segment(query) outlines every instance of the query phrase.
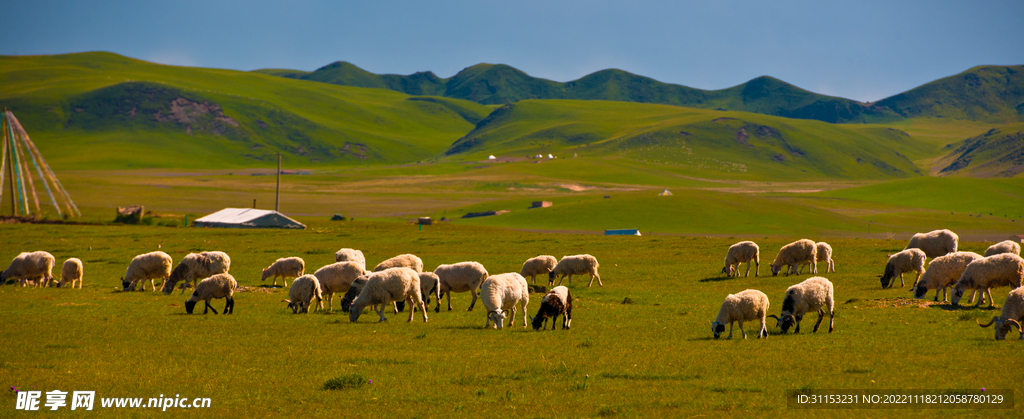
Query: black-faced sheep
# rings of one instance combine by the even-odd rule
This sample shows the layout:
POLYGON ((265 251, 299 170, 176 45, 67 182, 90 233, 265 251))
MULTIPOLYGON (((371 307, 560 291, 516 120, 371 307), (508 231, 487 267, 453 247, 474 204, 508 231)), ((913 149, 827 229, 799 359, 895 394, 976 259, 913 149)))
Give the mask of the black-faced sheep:
POLYGON ((916 248, 912 248, 890 255, 885 268, 883 275, 879 277, 882 288, 891 288, 894 283, 894 279, 898 275, 901 281, 901 287, 905 286, 903 277, 903 273, 914 271, 917 273, 914 283, 916 285, 924 270, 926 255, 922 250, 916 248))
POLYGON ((759 338, 768 336, 765 320, 769 309, 769 301, 767 296, 761 291, 749 289, 735 294, 731 294, 726 297, 715 320, 711 322, 712 331, 715 339, 718 339, 725 329, 725 325, 729 324, 729 334, 726 339, 731 339, 733 334, 733 323, 738 322, 743 338, 747 337, 743 325, 744 321, 760 320, 759 338))
POLYGON ((182 258, 178 265, 173 269, 161 288, 165 294, 170 294, 179 281, 185 281, 182 285, 182 295, 191 282, 197 283, 200 279, 212 276, 221 273, 225 273, 229 272, 231 262, 230 258, 226 253, 219 251, 207 251, 209 252, 191 253, 182 258))
POLYGON ((481 286, 481 300, 487 310, 485 324, 485 328, 489 327, 490 322, 494 321, 494 327, 498 329, 503 328, 504 319, 509 318, 509 327, 511 327, 516 317, 516 304, 520 304, 523 315, 523 327, 527 327, 527 307, 529 300, 529 292, 528 285, 524 277, 515 272, 489 276, 481 286), (505 313, 510 310, 510 314, 505 313))
POLYGON ((304 260, 298 257, 288 257, 286 258, 280 258, 267 268, 263 269, 261 281, 264 281, 268 278, 273 278, 272 286, 276 286, 277 277, 281 277, 284 285, 288 287, 287 278, 296 278, 304 275, 304 260))
POLYGON ((1019 255, 1021 250, 1020 244, 1011 240, 1007 240, 995 244, 987 248, 984 254, 985 257, 1003 253, 1007 253, 1019 255))
POLYGON ((195 306, 199 300, 203 300, 205 304, 203 314, 207 314, 207 310, 212 310, 214 314, 218 314, 216 310, 210 305, 210 300, 216 298, 226 298, 226 304, 223 310, 224 314, 232 314, 234 305, 233 293, 235 288, 237 288, 237 282, 230 274, 224 273, 220 273, 199 281, 190 299, 185 302, 185 306, 187 314, 192 314, 195 306))
POLYGON ((367 281, 367 275, 363 275, 353 281, 350 287, 341 300, 341 307, 344 312, 349 312, 351 304, 359 294, 367 281))
POLYGON ((161 251, 156 251, 136 256, 131 262, 122 281, 123 291, 134 291, 137 283, 139 284, 141 292, 145 290, 144 281, 149 279, 154 292, 158 290, 155 285, 155 279, 160 279, 164 282, 170 276, 172 264, 172 260, 169 255, 161 251))
POLYGON ((562 327, 563 331, 571 326, 573 299, 571 293, 567 287, 563 286, 558 286, 553 288, 542 298, 540 307, 536 315, 530 320, 534 330, 546 329, 548 319, 551 318, 552 324, 552 330, 555 330, 555 323, 560 314, 563 318, 562 327))
POLYGON ((333 312, 333 294, 347 292, 355 279, 366 274, 363 264, 356 261, 348 261, 346 262, 337 262, 333 264, 327 265, 317 270, 313 275, 318 279, 323 295, 328 300, 328 310, 333 312))
POLYGON ((57 284, 57 288, 62 287, 68 282, 71 282, 70 288, 75 288, 76 281, 80 290, 83 284, 83 265, 80 259, 76 258, 68 258, 62 266, 60 280, 57 284))
POLYGON ((541 255, 536 257, 531 258, 524 262, 520 273, 524 278, 528 276, 532 277, 532 283, 536 283, 536 275, 546 275, 557 265, 557 261, 553 256, 547 255, 541 255))
POLYGON ((351 303, 349 314, 350 322, 356 322, 365 307, 370 306, 380 315, 379 323, 387 320, 383 314, 385 305, 398 300, 406 300, 410 308, 408 322, 412 321, 417 305, 421 308, 424 323, 428 321, 425 307, 421 295, 422 291, 420 286, 418 273, 412 269, 404 267, 399 267, 371 273, 367 277, 366 282, 358 296, 351 303))
POLYGON ((978 298, 976 305, 980 305, 986 294, 989 302, 989 307, 994 307, 990 289, 1008 285, 1013 289, 1020 287, 1024 276, 1024 259, 1014 254, 1004 253, 987 257, 971 262, 964 271, 954 286, 953 296, 950 302, 957 307, 966 289, 983 290, 982 298, 978 298))
MULTIPOLYGON (((477 291, 480 287, 483 281, 489 276, 487 271, 482 264, 475 262, 462 262, 454 264, 441 264, 433 271, 439 277, 440 287, 439 292, 441 296, 446 296, 449 311, 452 310, 450 293, 455 292, 459 293, 469 291, 472 295, 472 301, 467 311, 472 311, 478 298, 477 291)), ((434 312, 440 312, 440 298, 434 312)))
POLYGON ((420 258, 412 254, 402 254, 386 260, 377 265, 373 270, 373 272, 379 272, 388 269, 398 267, 404 267, 412 269, 418 273, 423 271, 423 263, 420 258))
POLYGON ((293 281, 289 290, 289 298, 281 301, 288 303, 288 308, 292 309, 293 314, 302 313, 308 313, 311 307, 315 309, 322 306, 322 291, 321 286, 317 278, 313 275, 301 275, 293 281), (316 299, 316 304, 312 303, 313 299, 316 299))
POLYGON ((738 276, 738 269, 741 263, 747 263, 747 268, 744 277, 749 276, 749 269, 752 260, 755 265, 755 277, 759 276, 759 247, 752 241, 742 241, 729 247, 724 262, 725 265, 721 271, 730 277, 734 275, 738 276))
POLYGON ((342 248, 335 253, 335 262, 356 262, 360 264, 365 272, 365 258, 363 254, 360 250, 347 248, 342 248))
POLYGON ((800 322, 806 313, 817 311, 820 316, 814 327, 813 332, 817 331, 824 317, 826 307, 830 318, 829 333, 833 332, 834 320, 834 292, 832 283, 824 277, 812 277, 798 284, 789 287, 786 291, 780 316, 769 315, 777 320, 777 325, 784 334, 791 326, 796 325, 794 333, 800 333, 800 322))
POLYGON ((802 239, 797 241, 790 243, 782 247, 771 265, 772 275, 775 276, 781 271, 782 267, 788 265, 789 267, 786 274, 793 273, 797 273, 797 267, 803 264, 811 264, 810 273, 817 273, 816 264, 817 252, 815 242, 807 239, 802 239))
POLYGON ((995 324, 995 340, 1004 340, 1006 335, 1012 327, 1016 327, 1020 335, 1018 339, 1024 339, 1024 330, 1022 330, 1021 322, 1024 322, 1024 288, 1019 288, 1011 290, 1004 304, 1001 315, 993 318, 989 323, 983 325, 976 320, 980 327, 988 327, 995 324))
POLYGON ((958 236, 953 232, 947 229, 936 230, 926 233, 918 233, 913 235, 905 249, 911 249, 916 248, 922 250, 928 258, 933 258, 957 251, 958 241, 958 236))
POLYGON ((7 279, 14 279, 19 280, 22 287, 26 286, 30 282, 39 285, 47 286, 52 279, 52 270, 55 263, 55 258, 47 252, 43 251, 37 251, 35 252, 22 252, 12 260, 11 264, 0 276, 0 284, 5 283, 7 279))
POLYGON ((559 277, 559 285, 561 285, 563 279, 567 276, 569 277, 569 284, 571 287, 571 279, 574 274, 580 275, 589 274, 591 278, 588 287, 592 286, 595 277, 602 288, 603 284, 598 273, 599 264, 596 258, 588 254, 579 254, 581 255, 564 256, 553 269, 549 273, 549 286, 553 285, 555 277, 559 277))
POLYGON ((943 302, 947 302, 947 290, 951 286, 959 279, 963 272, 970 263, 983 257, 977 254, 978 253, 958 251, 933 259, 928 265, 927 269, 920 277, 914 290, 914 294, 915 298, 920 299, 924 297, 928 291, 932 289, 936 290, 934 301, 938 301, 938 296, 941 290, 943 297, 943 302))

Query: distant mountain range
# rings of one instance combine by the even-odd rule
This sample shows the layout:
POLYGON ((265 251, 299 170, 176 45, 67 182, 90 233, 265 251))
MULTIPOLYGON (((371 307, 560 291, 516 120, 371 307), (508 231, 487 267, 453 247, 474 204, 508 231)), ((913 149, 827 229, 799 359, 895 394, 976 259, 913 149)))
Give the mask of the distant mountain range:
POLYGON ((602 70, 573 81, 562 83, 531 76, 510 66, 499 64, 479 64, 469 67, 445 80, 428 71, 410 75, 374 74, 347 62, 338 61, 311 72, 274 69, 254 70, 263 74, 349 86, 388 89, 412 95, 440 96, 468 100, 483 104, 505 104, 527 99, 556 99, 605 100, 673 105, 705 109, 741 111, 800 119, 809 119, 835 123, 884 122, 916 117, 947 118, 1000 122, 1024 121, 1024 66, 978 66, 959 74, 934 81, 875 103, 863 103, 848 99, 817 94, 768 76, 759 77, 737 86, 719 90, 704 90, 663 82, 615 69, 602 70))

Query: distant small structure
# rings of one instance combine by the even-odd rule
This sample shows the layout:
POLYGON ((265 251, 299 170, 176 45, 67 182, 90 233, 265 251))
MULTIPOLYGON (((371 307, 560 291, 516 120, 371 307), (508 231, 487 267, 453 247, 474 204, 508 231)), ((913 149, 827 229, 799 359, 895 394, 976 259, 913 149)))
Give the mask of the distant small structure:
POLYGON ((544 158, 543 157, 543 155, 542 154, 538 154, 534 157, 538 159, 544 158))
POLYGON ((488 158, 488 160, 496 160, 496 156, 492 155, 489 155, 488 158))
POLYGON ((341 214, 334 214, 331 218, 332 221, 344 221, 347 219, 341 214))
POLYGON ((603 199, 604 198, 605 199, 609 199, 612 197, 609 195, 604 195, 603 199))
POLYGON ((251 208, 226 208, 198 219, 194 223, 194 227, 235 228, 274 228, 297 229, 306 229, 305 225, 276 211, 270 210, 262 210, 251 208))
POLYGON ((534 201, 533 200, 532 205, 530 208, 543 208, 550 207, 554 204, 550 201, 534 201))
POLYGON ((500 210, 496 211, 492 211, 476 212, 468 213, 460 218, 474 218, 479 217, 499 215, 504 214, 510 212, 509 210, 500 210))
POLYGON ((604 235, 623 235, 642 236, 638 229, 618 229, 616 230, 605 230, 604 235))
POLYGON ((132 205, 127 207, 117 207, 117 214, 114 222, 118 223, 133 224, 137 224, 142 221, 144 214, 144 207, 139 205, 132 205))
POLYGON ((660 196, 672 196, 673 194, 666 188, 661 192, 657 195, 660 196))
POLYGON ((431 225, 433 224, 433 220, 429 217, 419 217, 417 223, 417 224, 424 225, 431 225))
POLYGON ((553 159, 555 158, 552 154, 548 154, 547 158, 549 159, 553 159))

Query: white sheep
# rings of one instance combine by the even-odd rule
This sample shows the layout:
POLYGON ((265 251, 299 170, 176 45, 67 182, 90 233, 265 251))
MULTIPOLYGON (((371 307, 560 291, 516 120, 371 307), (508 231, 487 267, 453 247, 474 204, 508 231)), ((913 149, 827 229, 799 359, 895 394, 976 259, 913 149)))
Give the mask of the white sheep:
POLYGON ((366 282, 359 294, 351 304, 349 314, 350 322, 356 322, 365 307, 370 306, 377 312, 380 317, 379 323, 387 320, 383 314, 385 305, 394 301, 405 300, 409 305, 409 315, 408 322, 412 322, 417 305, 421 308, 424 323, 428 321, 425 306, 421 296, 422 291, 420 285, 419 276, 417 272, 410 268, 404 267, 397 267, 371 273, 367 276, 366 282))
POLYGON ((524 277, 515 272, 489 276, 481 286, 481 300, 487 310, 485 324, 485 328, 489 327, 490 322, 494 321, 494 328, 502 329, 504 320, 509 319, 509 328, 513 324, 516 314, 516 304, 520 304, 523 315, 523 327, 527 327, 527 307, 529 300, 529 292, 528 285, 524 277), (511 311, 507 316, 506 311, 511 311))
POLYGON ((57 283, 57 287, 63 287, 67 282, 71 282, 70 288, 74 289, 76 281, 80 290, 83 284, 83 265, 80 259, 76 258, 68 258, 62 266, 60 281, 57 283))
MULTIPOLYGON (((428 307, 431 302, 430 296, 433 295, 436 300, 439 300, 440 280, 437 275, 432 272, 420 272, 419 274, 422 294, 422 298, 426 307, 428 307)), ((405 301, 394 301, 394 312, 397 313, 403 311, 405 306, 405 301)))
POLYGON ((1000 316, 993 317, 992 321, 983 325, 976 321, 983 328, 988 327, 995 323, 995 340, 1004 340, 1011 327, 1016 327, 1020 335, 1018 339, 1024 339, 1024 329, 1022 329, 1021 322, 1024 322, 1024 288, 1019 288, 1011 290, 1005 302, 1000 316))
POLYGON ((555 257, 548 255, 540 255, 535 257, 531 258, 524 262, 520 273, 524 278, 530 275, 532 283, 536 283, 536 275, 547 275, 557 264, 557 260, 555 257))
POLYGON ((595 277, 602 288, 603 284, 598 273, 599 264, 596 258, 588 254, 579 254, 581 255, 564 256, 553 269, 549 273, 549 286, 553 285, 555 277, 559 276, 559 286, 567 274, 569 279, 569 284, 571 287, 571 279, 574 274, 580 275, 589 274, 591 278, 588 287, 592 286, 595 277))
POLYGON ((286 258, 280 258, 267 268, 263 269, 261 281, 264 281, 268 278, 273 277, 273 281, 272 286, 276 286, 277 277, 281 277, 284 285, 288 287, 287 278, 296 278, 304 275, 304 261, 299 257, 288 257, 286 258))
POLYGON ((19 280, 22 287, 26 286, 30 281, 37 285, 48 286, 52 279, 52 270, 55 264, 55 259, 50 253, 43 251, 37 251, 35 252, 22 252, 13 259, 10 265, 0 276, 0 284, 5 283, 7 279, 15 279, 19 280))
POLYGON ((221 273, 229 273, 231 261, 229 256, 225 252, 217 251, 207 251, 199 253, 191 253, 182 258, 178 265, 173 269, 161 288, 165 294, 170 294, 178 282, 183 280, 181 295, 191 282, 197 284, 200 279, 212 276, 221 273))
POLYGON ((797 273, 797 267, 803 264, 810 264, 810 273, 816 274, 817 270, 816 266, 817 250, 815 242, 808 239, 802 239, 797 241, 790 243, 782 247, 771 265, 772 275, 776 277, 784 265, 789 265, 786 275, 790 273, 797 273))
POLYGON ((752 260, 755 265, 755 277, 759 276, 759 248, 757 244, 752 241, 742 241, 729 247, 724 262, 725 265, 721 271, 730 277, 734 275, 738 276, 738 269, 741 263, 747 263, 747 269, 744 277, 749 276, 749 269, 752 260))
MULTIPOLYGON (((443 264, 438 266, 433 272, 438 276, 440 283, 439 296, 447 296, 448 310, 452 310, 450 293, 455 292, 459 293, 469 291, 472 295, 472 301, 467 311, 472 311, 478 298, 477 291, 480 287, 483 281, 489 276, 487 271, 481 263, 469 261, 452 264, 443 264)), ((440 298, 434 312, 440 312, 440 298)))
POLYGON ((943 302, 947 302, 947 290, 951 286, 959 279, 963 272, 970 263, 983 257, 973 252, 958 251, 933 259, 928 265, 927 269, 920 277, 914 290, 914 295, 916 299, 920 299, 924 297, 927 292, 932 289, 936 290, 934 301, 938 302, 938 296, 941 289, 943 296, 943 302))
POLYGON ((301 275, 293 281, 289 290, 289 298, 281 301, 288 303, 288 307, 293 310, 293 314, 302 313, 308 313, 311 307, 315 309, 322 306, 322 288, 317 278, 313 275, 301 275), (311 302, 314 298, 317 300, 315 305, 311 302))
POLYGON ((882 288, 891 288, 894 284, 894 280, 897 275, 901 278, 901 287, 905 286, 903 273, 914 271, 917 273, 914 283, 916 285, 924 271, 926 255, 922 250, 915 248, 910 248, 894 254, 890 254, 883 275, 879 277, 882 288))
POLYGON ((1005 253, 1009 253, 1019 255, 1021 250, 1020 244, 1011 240, 1006 240, 995 244, 987 248, 984 254, 985 257, 991 256, 997 254, 1005 253))
POLYGON ((136 256, 131 262, 122 281, 124 291, 134 291, 136 284, 139 284, 141 292, 145 290, 144 281, 148 279, 154 291, 158 291, 155 285, 155 279, 160 279, 164 282, 170 276, 172 264, 172 259, 168 254, 161 251, 156 251, 136 256))
MULTIPOLYGON (((834 262, 832 258, 833 250, 829 244, 825 242, 818 242, 815 244, 816 248, 816 262, 826 262, 826 273, 835 272, 834 266, 834 262)), ((802 271, 802 265, 801 267, 801 273, 802 271)))
POLYGON ((951 301, 954 306, 958 306, 960 300, 967 289, 984 290, 982 298, 978 298, 976 305, 980 305, 986 294, 989 302, 989 307, 994 307, 990 288, 1008 285, 1013 289, 1020 287, 1024 276, 1024 259, 1017 255, 1006 253, 986 257, 971 262, 964 271, 956 283, 951 301))
POLYGON ((715 320, 711 322, 712 331, 715 339, 718 339, 725 329, 725 325, 729 324, 729 334, 726 339, 731 339, 733 334, 733 323, 738 322, 743 338, 747 337, 743 325, 744 321, 759 320, 761 324, 757 338, 767 337, 766 318, 769 307, 768 297, 760 290, 748 289, 736 294, 731 294, 726 297, 715 320))
POLYGON ((357 261, 347 261, 345 262, 338 262, 319 268, 313 275, 318 279, 323 295, 328 301, 328 310, 333 312, 333 295, 336 293, 344 293, 348 291, 355 279, 366 274, 364 264, 357 261))
POLYGON ((568 288, 564 286, 558 286, 553 288, 542 298, 540 307, 536 315, 530 320, 534 330, 546 329, 547 320, 551 317, 552 323, 552 330, 555 330, 555 322, 560 314, 563 318, 562 327, 563 331, 571 326, 572 314, 573 298, 568 288))
POLYGON ((936 230, 926 233, 918 233, 913 235, 905 249, 910 249, 914 248, 921 249, 929 258, 933 258, 957 251, 958 241, 958 236, 953 232, 947 229, 936 230))
POLYGON ((420 258, 412 254, 402 254, 383 261, 374 268, 373 272, 379 272, 388 269, 398 267, 406 267, 412 269, 417 273, 423 271, 423 263, 420 258))
POLYGON ((187 314, 192 314, 195 306, 199 300, 203 300, 205 304, 203 314, 207 314, 207 310, 212 310, 214 314, 218 314, 216 310, 210 305, 210 300, 216 298, 226 298, 226 304, 223 310, 223 314, 232 314, 234 305, 233 292, 238 285, 235 279, 229 273, 219 273, 204 279, 198 282, 190 299, 185 302, 185 306, 187 314))
POLYGON ((365 258, 363 254, 360 250, 347 248, 342 248, 335 253, 335 262, 344 262, 346 261, 359 263, 365 272, 365 258))
POLYGON ((789 287, 786 291, 780 316, 769 315, 777 320, 777 325, 785 334, 794 323, 796 327, 794 333, 800 333, 800 322, 807 312, 818 312, 819 318, 814 327, 813 332, 817 331, 824 317, 826 307, 830 318, 829 333, 833 332, 834 320, 834 293, 833 284, 825 278, 816 276, 808 279, 798 284, 789 287))

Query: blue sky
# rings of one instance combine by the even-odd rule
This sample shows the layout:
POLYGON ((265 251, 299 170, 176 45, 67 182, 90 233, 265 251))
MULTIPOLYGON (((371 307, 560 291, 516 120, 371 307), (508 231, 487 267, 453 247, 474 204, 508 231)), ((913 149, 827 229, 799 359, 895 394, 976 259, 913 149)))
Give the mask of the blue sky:
POLYGON ((5 1, 0 47, 1 55, 50 54, 102 50, 159 63, 244 70, 263 68, 290 68, 310 71, 341 59, 373 72, 403 74, 429 70, 448 78, 462 69, 481 62, 508 64, 535 76, 565 82, 605 68, 617 68, 663 81, 705 89, 727 88, 761 75, 770 75, 811 91, 865 101, 878 100, 978 65, 1024 64, 1024 1, 641 1, 366 1, 164 1, 5 1))

